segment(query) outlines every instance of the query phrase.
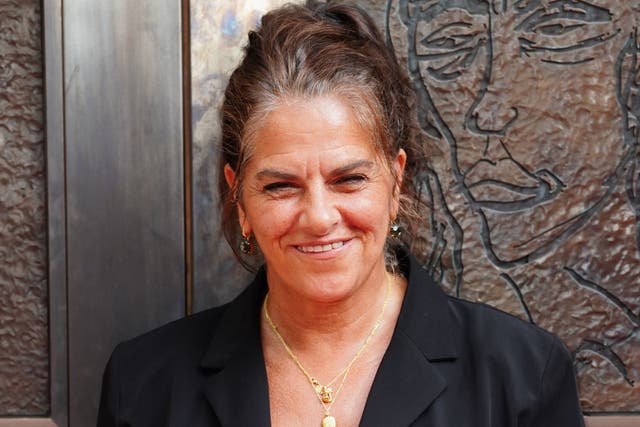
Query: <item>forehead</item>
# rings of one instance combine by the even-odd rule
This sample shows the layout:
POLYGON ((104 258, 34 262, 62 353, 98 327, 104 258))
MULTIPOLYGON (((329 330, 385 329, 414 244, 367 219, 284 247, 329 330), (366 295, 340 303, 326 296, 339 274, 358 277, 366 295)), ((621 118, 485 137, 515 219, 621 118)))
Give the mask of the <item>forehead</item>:
MULTIPOLYGON (((321 121, 326 125, 342 123, 343 127, 347 125, 352 130, 358 129, 362 134, 367 136, 368 142, 375 151, 384 152, 382 117, 377 107, 375 97, 363 91, 351 90, 346 94, 341 90, 311 96, 295 94, 282 95, 258 111, 253 114, 247 125, 245 136, 242 143, 250 153, 254 151, 258 136, 265 130, 265 126, 272 125, 271 130, 275 129, 273 122, 276 118, 277 127, 282 134, 289 133, 311 131, 321 121), (290 120, 296 116, 298 121, 290 120), (310 119, 315 114, 316 120, 310 119), (302 128, 298 129, 298 123, 302 128)), ((329 126, 319 130, 330 131, 329 126)))
POLYGON ((329 144, 334 141, 359 139, 359 141, 370 145, 371 135, 370 130, 359 123, 356 117, 355 110, 351 104, 340 97, 329 95, 330 96, 298 97, 283 99, 276 103, 257 125, 255 136, 255 143, 256 147, 273 149, 274 144, 282 148, 289 149, 291 145, 312 143, 313 144, 329 144))
POLYGON ((326 171, 352 163, 356 160, 367 159, 371 164, 380 162, 380 156, 371 141, 370 131, 362 128, 353 118, 352 108, 346 103, 337 98, 327 97, 319 97, 308 99, 297 99, 282 103, 269 112, 256 132, 251 154, 246 164, 250 175, 261 176, 263 171, 287 171, 287 173, 303 174, 307 171, 317 169, 326 171))

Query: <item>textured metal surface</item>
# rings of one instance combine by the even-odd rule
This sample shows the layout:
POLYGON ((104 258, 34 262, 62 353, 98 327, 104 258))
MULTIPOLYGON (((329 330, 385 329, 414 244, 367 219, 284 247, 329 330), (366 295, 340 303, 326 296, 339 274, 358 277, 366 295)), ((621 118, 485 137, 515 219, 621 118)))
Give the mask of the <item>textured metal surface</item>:
POLYGON ((248 283, 249 275, 236 263, 226 242, 220 235, 217 199, 217 178, 216 174, 219 133, 218 111, 228 76, 240 60, 248 31, 256 26, 260 17, 265 11, 288 2, 284 0, 230 1, 191 0, 192 127, 193 131, 193 190, 194 278, 193 282, 194 312, 230 301, 248 283))
POLYGON ((386 29, 399 55, 406 61, 420 101, 420 122, 433 169, 421 181, 435 210, 425 213, 426 235, 438 247, 428 266, 449 291, 468 299, 486 302, 515 314, 559 335, 574 353, 583 408, 592 412, 640 412, 640 387, 632 385, 640 379, 640 240, 638 234, 638 131, 640 60, 636 37, 640 7, 637 1, 545 2, 453 2, 391 0, 386 29))
MULTIPOLYGON (((640 181, 637 162, 640 65, 640 57, 634 49, 640 6, 636 0, 550 1, 513 2, 469 0, 453 1, 357 0, 385 29, 401 61, 407 64, 418 95, 423 140, 432 166, 422 179, 425 196, 435 209, 424 213, 424 239, 435 249, 419 254, 446 290, 467 299, 486 302, 537 324, 559 335, 574 353, 583 407, 590 412, 640 412, 640 372, 640 222, 640 181)), ((228 72, 238 57, 245 32, 235 6, 194 0, 192 16, 195 240, 195 307, 201 308, 232 298, 246 276, 239 275, 218 235, 214 184, 217 108, 228 72), (234 54, 210 55, 210 47, 231 49, 234 54)))
POLYGON ((0 415, 43 415, 49 411, 49 385, 46 240, 45 175, 42 102, 43 98, 40 1, 23 1, 0 0, 0 415))
POLYGON ((66 0, 63 4, 67 203, 69 360, 69 422, 71 426, 89 426, 95 423, 102 369, 116 343, 184 315, 185 293, 182 93, 181 28, 181 3, 172 0, 114 1, 66 0))

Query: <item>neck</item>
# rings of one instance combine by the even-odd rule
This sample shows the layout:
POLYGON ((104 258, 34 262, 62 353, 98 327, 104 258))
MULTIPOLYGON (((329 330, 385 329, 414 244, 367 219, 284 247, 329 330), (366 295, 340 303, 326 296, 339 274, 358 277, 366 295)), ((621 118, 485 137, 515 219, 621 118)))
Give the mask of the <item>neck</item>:
POLYGON ((343 342, 348 343, 359 343, 361 337, 365 336, 370 332, 381 312, 385 299, 391 299, 391 295, 386 296, 388 281, 393 289, 393 279, 383 268, 371 275, 367 282, 350 295, 335 301, 320 301, 289 293, 282 287, 270 286, 268 301, 268 310, 272 320, 291 347, 303 352, 308 351, 321 351, 323 346, 329 346, 334 352, 336 346, 343 342))

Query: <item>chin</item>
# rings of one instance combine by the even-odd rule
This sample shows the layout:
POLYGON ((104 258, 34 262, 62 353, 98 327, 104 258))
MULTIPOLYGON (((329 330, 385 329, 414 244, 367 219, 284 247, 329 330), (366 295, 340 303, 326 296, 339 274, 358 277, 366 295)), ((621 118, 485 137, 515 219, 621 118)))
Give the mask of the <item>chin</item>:
POLYGON ((299 278, 299 283, 303 283, 304 292, 308 298, 321 302, 331 303, 336 302, 348 297, 354 293, 357 287, 357 278, 350 272, 344 270, 342 271, 329 271, 307 274, 299 278))

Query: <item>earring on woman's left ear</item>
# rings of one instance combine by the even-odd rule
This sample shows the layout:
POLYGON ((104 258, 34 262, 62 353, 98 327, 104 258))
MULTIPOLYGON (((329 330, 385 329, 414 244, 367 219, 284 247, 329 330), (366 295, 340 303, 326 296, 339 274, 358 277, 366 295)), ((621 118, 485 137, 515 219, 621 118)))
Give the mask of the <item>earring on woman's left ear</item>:
POLYGON ((390 227, 389 232, 390 236, 395 238, 399 238, 400 237, 402 233, 402 229, 400 225, 397 221, 393 221, 390 227))

